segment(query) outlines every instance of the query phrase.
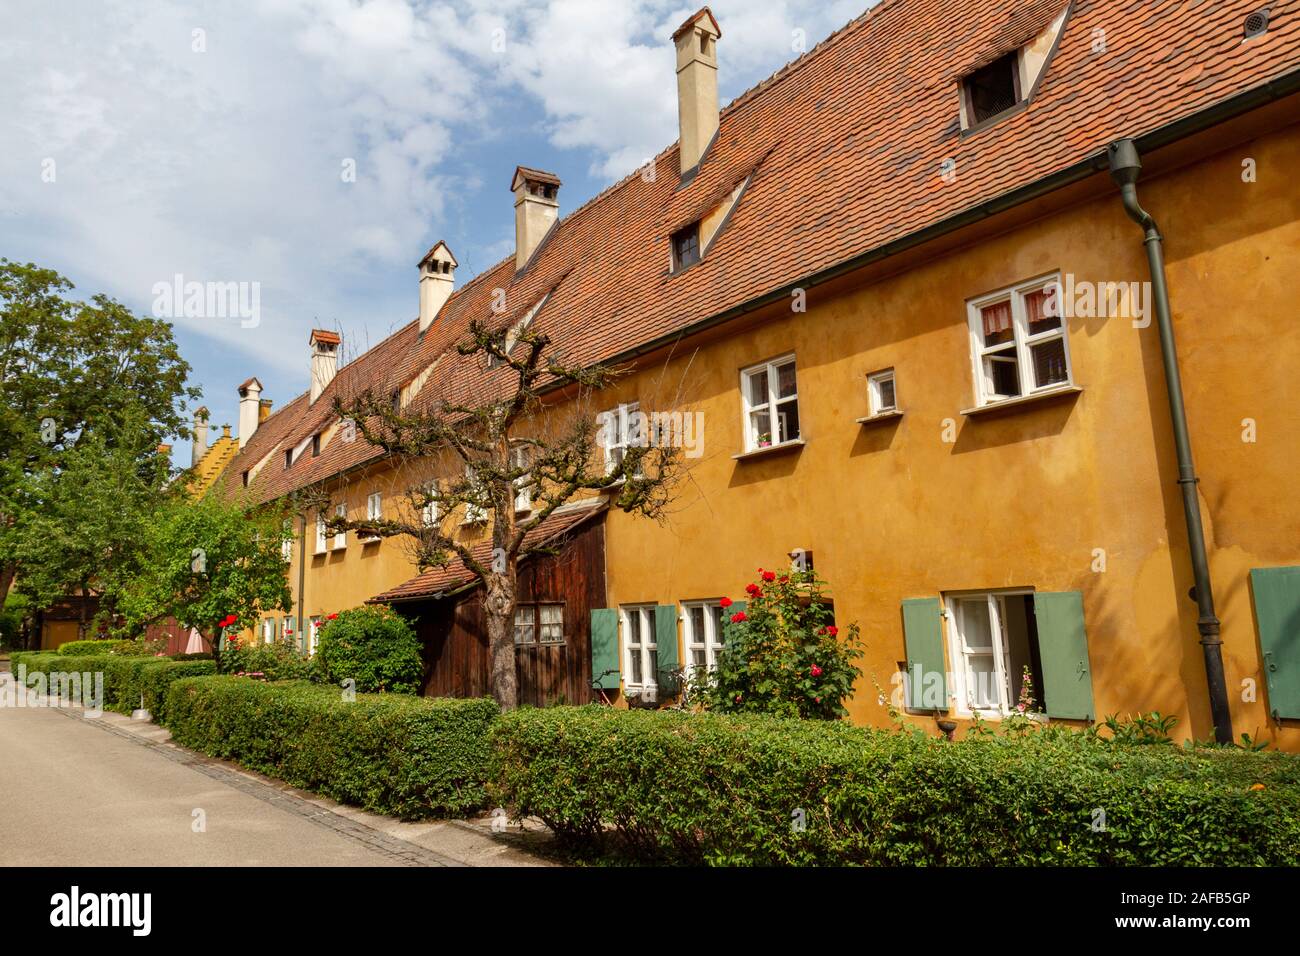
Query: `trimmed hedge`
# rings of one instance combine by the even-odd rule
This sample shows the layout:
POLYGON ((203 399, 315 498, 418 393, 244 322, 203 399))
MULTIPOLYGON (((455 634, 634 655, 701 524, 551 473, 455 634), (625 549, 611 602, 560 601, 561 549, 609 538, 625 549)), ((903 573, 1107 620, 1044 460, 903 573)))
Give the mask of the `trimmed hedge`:
POLYGON ((115 639, 91 639, 87 640, 74 640, 65 642, 57 648, 57 653, 64 655, 82 656, 108 653, 120 642, 115 639))
POLYGON ((951 743, 934 737, 770 717, 621 710, 593 706, 519 711, 502 715, 493 733, 492 794, 517 816, 536 815, 572 847, 599 851, 613 828, 636 859, 688 863, 764 865, 1297 865, 1300 856, 1300 758, 1287 754, 1124 746, 1052 730, 1018 739, 979 736, 951 743))
POLYGON ((142 704, 159 721, 166 707, 166 691, 171 682, 181 678, 215 674, 215 664, 210 660, 176 661, 168 658, 104 655, 67 655, 55 652, 24 652, 11 659, 11 669, 17 675, 20 663, 25 666, 27 678, 36 673, 43 673, 48 681, 50 673, 103 673, 104 709, 129 714, 142 704))
POLYGON ((489 732, 500 711, 489 699, 415 698, 403 695, 358 694, 348 703, 339 689, 299 682, 271 684, 245 678, 219 676, 177 680, 168 691, 165 723, 176 742, 215 757, 234 760, 244 766, 364 809, 411 819, 464 815, 485 808, 489 732))

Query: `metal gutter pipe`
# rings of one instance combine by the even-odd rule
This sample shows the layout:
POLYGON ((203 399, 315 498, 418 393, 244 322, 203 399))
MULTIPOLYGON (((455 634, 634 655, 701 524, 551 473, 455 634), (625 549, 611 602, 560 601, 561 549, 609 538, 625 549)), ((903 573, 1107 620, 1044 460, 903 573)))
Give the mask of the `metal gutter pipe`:
POLYGON ((1111 143, 1108 152, 1111 177, 1120 188, 1122 202, 1128 216, 1143 229, 1177 458, 1181 494, 1195 586, 1191 595, 1198 605, 1197 627, 1203 651, 1210 705, 1217 743, 1233 743, 1233 735, 1223 662, 1219 620, 1216 615, 1198 496, 1196 475, 1178 364, 1163 252, 1163 238, 1153 217, 1139 205, 1136 187, 1142 165, 1136 145, 1130 138, 1111 143))

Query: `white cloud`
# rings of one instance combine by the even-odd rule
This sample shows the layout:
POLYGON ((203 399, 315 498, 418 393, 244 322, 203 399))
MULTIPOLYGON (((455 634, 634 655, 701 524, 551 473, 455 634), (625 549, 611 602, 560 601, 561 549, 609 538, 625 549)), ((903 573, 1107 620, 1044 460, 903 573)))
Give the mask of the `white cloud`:
MULTIPOLYGON (((675 79, 670 33, 694 9, 669 0, 456 0, 265 0, 258 4, 116 0, 10 0, 0 44, 0 127, 12 132, 0 154, 0 255, 59 265, 87 285, 145 309, 154 283, 180 273, 195 279, 260 281, 264 321, 256 330, 232 322, 177 320, 216 345, 229 365, 247 365, 246 356, 304 378, 306 326, 338 319, 362 324, 371 342, 414 315, 415 287, 374 278, 413 273, 415 260, 455 215, 481 220, 488 203, 499 217, 471 258, 485 265, 512 249, 511 220, 503 186, 466 157, 512 151, 520 134, 538 135, 581 156, 598 181, 622 176, 676 139, 675 79), (44 159, 55 160, 56 182, 41 181, 44 159), (341 175, 348 160, 355 162, 355 183, 341 175), (202 29, 204 52, 194 51, 194 30, 202 29)), ((805 29, 809 46, 859 11, 860 3, 716 1, 712 5, 724 29, 720 58, 724 101, 793 57, 792 30, 805 29)))

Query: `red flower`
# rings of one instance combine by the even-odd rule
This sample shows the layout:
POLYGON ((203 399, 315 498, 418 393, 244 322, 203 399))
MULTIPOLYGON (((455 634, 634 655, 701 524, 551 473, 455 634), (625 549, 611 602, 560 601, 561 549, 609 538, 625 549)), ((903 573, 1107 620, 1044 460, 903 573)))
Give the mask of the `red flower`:
POLYGON ((741 695, 737 694, 735 697, 735 702, 739 703, 741 699, 741 695))
POLYGON ((814 702, 819 704, 821 699, 818 695, 818 697, 814 697, 814 702))
POLYGON ((776 576, 775 572, 770 571, 766 571, 762 573, 762 579, 766 582, 772 582, 776 580, 776 576))
POLYGON ((837 636, 838 632, 838 628, 833 625, 826 627, 826 631, 831 637, 837 636))
POLYGON ((751 597, 758 597, 761 593, 761 589, 755 584, 752 583, 747 585, 745 589, 747 594, 751 597))
POLYGON ((731 599, 727 597, 723 597, 719 602, 719 603, 722 608, 726 608, 732 606, 733 603, 731 599))
POLYGON ((332 613, 327 616, 327 620, 333 620, 338 618, 338 613, 332 613))
POLYGON ((811 676, 816 677, 820 676, 823 672, 821 668, 817 665, 813 664, 810 670, 811 676))
POLYGON ((782 575, 779 579, 779 583, 787 583, 789 580, 789 575, 782 575))
POLYGON ((747 620, 746 614, 742 611, 735 614, 730 619, 732 623, 741 623, 747 620))

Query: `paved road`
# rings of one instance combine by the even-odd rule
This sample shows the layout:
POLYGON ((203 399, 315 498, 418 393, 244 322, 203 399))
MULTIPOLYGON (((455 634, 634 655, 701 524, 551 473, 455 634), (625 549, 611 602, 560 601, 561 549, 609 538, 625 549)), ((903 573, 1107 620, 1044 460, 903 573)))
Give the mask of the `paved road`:
MULTIPOLYGON (((549 844, 545 828, 532 822, 497 835, 488 816, 469 821, 404 822, 347 806, 178 747, 162 727, 109 712, 88 720, 79 709, 0 706, 0 865, 303 866, 552 866, 534 851, 549 844), (202 810, 203 828, 195 827, 195 810, 202 810)), ((12 681, 7 661, 0 659, 0 685, 12 681)), ((0 705, 14 700, 0 686, 0 705)))

